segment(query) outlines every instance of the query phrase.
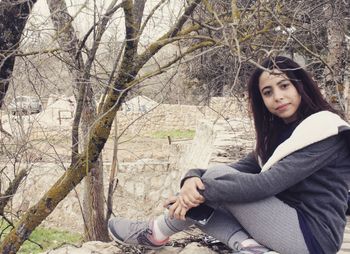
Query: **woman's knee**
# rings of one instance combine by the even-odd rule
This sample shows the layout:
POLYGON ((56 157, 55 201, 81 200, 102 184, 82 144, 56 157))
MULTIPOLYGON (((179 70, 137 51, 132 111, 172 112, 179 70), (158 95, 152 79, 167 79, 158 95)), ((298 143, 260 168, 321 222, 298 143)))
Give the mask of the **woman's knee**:
POLYGON ((217 166, 213 166, 207 169, 205 173, 203 174, 202 179, 211 179, 219 177, 223 175, 225 175, 229 173, 237 172, 237 170, 229 166, 225 165, 215 165, 217 166))

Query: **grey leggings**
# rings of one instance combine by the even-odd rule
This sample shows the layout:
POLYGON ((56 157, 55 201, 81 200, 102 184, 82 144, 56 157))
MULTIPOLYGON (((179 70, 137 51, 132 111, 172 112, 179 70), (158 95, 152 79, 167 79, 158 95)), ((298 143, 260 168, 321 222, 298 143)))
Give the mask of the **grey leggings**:
MULTIPOLYGON (((250 237, 254 239, 263 245, 282 254, 305 254, 309 253, 306 246, 303 235, 300 228, 296 210, 275 197, 270 197, 259 201, 250 203, 234 204, 233 203, 221 204, 221 207, 217 209, 209 222, 204 226, 195 225, 204 232, 212 236, 226 244, 232 247, 232 241, 236 241, 240 242, 250 237)), ((184 230, 194 223, 190 221, 182 221, 170 218, 165 214, 159 225, 164 232, 175 233, 184 230)), ((224 169, 213 168, 207 170, 202 178, 211 177, 217 177, 228 172, 224 169)))

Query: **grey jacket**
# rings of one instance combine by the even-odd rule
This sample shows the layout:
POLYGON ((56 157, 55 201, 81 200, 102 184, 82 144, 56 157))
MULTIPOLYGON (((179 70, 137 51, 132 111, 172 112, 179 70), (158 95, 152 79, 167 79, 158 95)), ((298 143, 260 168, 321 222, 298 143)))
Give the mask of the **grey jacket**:
MULTIPOLYGON (((346 219, 345 213, 347 208, 347 202, 350 179, 350 150, 348 146, 348 138, 350 126, 336 115, 327 111, 323 111, 310 116, 312 121, 307 118, 297 126, 290 138, 277 147, 274 153, 265 165, 261 167, 252 152, 236 163, 221 166, 233 168, 239 171, 232 170, 232 174, 227 174, 218 178, 202 178, 205 188, 202 193, 206 200, 217 203, 228 202, 252 202, 272 196, 276 196, 281 200, 298 210, 307 218, 307 222, 314 236, 326 254, 336 253, 340 248, 342 242, 346 219), (300 142, 301 136, 307 142, 300 142)), ((201 169, 191 169, 185 176, 182 182, 189 177, 201 177, 205 171, 201 169)))

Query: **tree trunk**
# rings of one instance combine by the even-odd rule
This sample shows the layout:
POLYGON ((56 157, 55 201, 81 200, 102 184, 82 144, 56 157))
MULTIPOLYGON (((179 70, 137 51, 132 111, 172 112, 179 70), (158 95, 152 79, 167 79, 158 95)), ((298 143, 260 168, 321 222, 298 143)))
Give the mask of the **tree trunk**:
POLYGON ((74 82, 72 82, 73 90, 77 105, 76 104, 76 109, 72 127, 72 164, 75 160, 79 152, 79 128, 85 93, 85 84, 82 75, 82 71, 84 68, 83 58, 80 50, 79 49, 79 42, 72 24, 73 20, 67 11, 67 7, 64 0, 46 0, 51 14, 50 18, 56 30, 58 43, 62 50, 63 57, 67 62, 66 66, 70 72, 74 82))
MULTIPOLYGON (((18 3, 14 3, 14 1, 8 0, 2 0, 0 3, 0 108, 2 107, 5 96, 7 92, 9 86, 9 82, 12 75, 13 70, 15 61, 15 55, 18 48, 20 44, 21 35, 26 23, 32 8, 32 7, 37 0, 18 1, 18 3)), ((9 137, 9 134, 2 127, 2 122, 0 119, 0 131, 9 137)))
MULTIPOLYGON (((107 242, 109 240, 107 228, 107 221, 104 214, 105 209, 103 181, 104 175, 102 156, 102 154, 100 154, 99 158, 93 165, 84 182, 84 187, 83 214, 85 223, 84 238, 85 240, 90 241, 94 240, 107 242)), ((82 116, 82 130, 84 146, 89 142, 90 133, 90 129, 97 117, 95 100, 94 102, 91 86, 89 86, 86 96, 85 104, 82 116)))
POLYGON ((328 67, 325 68, 324 76, 325 80, 326 88, 326 92, 328 99, 334 107, 341 111, 345 112, 346 108, 346 103, 344 100, 344 94, 345 86, 344 81, 345 71, 346 55, 345 32, 345 27, 343 13, 343 5, 344 5, 342 0, 338 0, 330 4, 325 5, 325 17, 327 20, 327 25, 328 50, 327 61, 328 67))
MULTIPOLYGON (((79 138, 79 123, 81 122, 82 137, 89 137, 89 130, 96 119, 96 106, 93 93, 90 82, 90 72, 91 64, 84 64, 82 58, 76 33, 72 25, 72 18, 67 11, 67 7, 64 0, 47 0, 50 10, 52 19, 59 37, 58 41, 60 46, 66 53, 66 58, 68 58, 68 67, 71 71, 73 78, 75 81, 73 87, 77 104, 72 133, 72 162, 76 161, 78 152, 78 145, 82 139, 83 143, 88 142, 88 138, 79 138)), ((84 190, 83 211, 83 216, 85 224, 85 240, 88 241, 96 240, 101 241, 108 241, 107 226, 106 220, 104 216, 104 200, 103 177, 103 166, 102 159, 100 159, 92 164, 92 168, 90 169, 85 180, 84 190)))
POLYGON ((114 135, 113 144, 114 142, 113 150, 113 154, 111 167, 110 171, 108 188, 107 201, 107 212, 106 219, 109 220, 113 211, 113 195, 118 183, 116 177, 118 166, 118 141, 119 143, 118 136, 118 129, 117 114, 114 120, 114 135))

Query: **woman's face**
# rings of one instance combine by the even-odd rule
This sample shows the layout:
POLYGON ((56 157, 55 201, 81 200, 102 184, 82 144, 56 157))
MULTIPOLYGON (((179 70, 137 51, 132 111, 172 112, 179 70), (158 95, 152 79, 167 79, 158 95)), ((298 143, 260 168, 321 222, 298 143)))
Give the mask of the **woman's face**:
POLYGON ((265 105, 270 113, 282 119, 285 123, 289 123, 297 120, 297 113, 299 106, 301 102, 301 97, 295 87, 285 74, 279 70, 273 69, 271 73, 266 71, 262 73, 259 79, 259 90, 265 105))

